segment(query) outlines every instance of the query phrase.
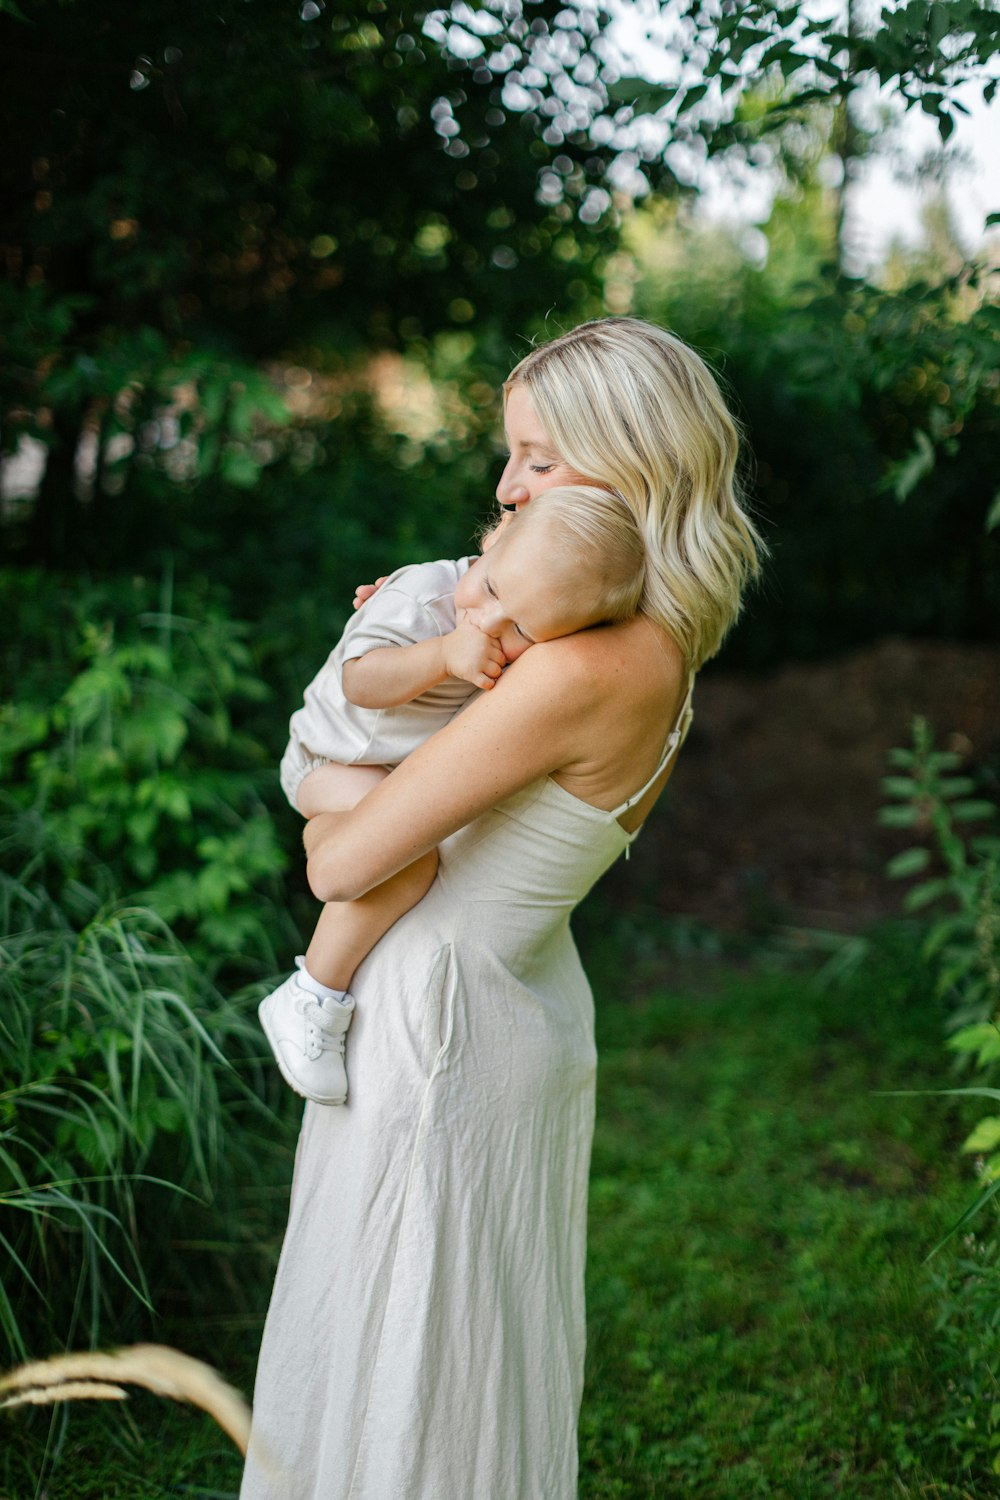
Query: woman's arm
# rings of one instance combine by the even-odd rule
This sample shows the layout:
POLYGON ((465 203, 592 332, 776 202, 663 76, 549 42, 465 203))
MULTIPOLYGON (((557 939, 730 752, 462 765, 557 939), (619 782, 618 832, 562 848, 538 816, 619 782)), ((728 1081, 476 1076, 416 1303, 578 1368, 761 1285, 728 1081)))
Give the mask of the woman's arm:
POLYGON ((479 699, 413 753, 348 814, 319 814, 306 826, 307 874, 314 894, 323 902, 355 900, 496 804, 540 777, 569 765, 580 753, 580 726, 597 703, 616 688, 616 672, 606 670, 607 645, 615 626, 601 632, 603 669, 595 673, 589 632, 536 645, 506 672, 493 691, 479 699))

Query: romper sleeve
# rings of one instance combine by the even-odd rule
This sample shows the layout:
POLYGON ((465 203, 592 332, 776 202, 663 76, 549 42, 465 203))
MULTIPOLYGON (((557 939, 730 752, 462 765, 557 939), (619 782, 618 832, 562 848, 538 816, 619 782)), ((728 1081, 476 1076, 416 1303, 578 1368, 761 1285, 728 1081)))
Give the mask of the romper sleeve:
POLYGON ((413 565, 399 570, 362 606, 348 623, 343 635, 341 657, 344 662, 361 656, 374 649, 391 646, 405 646, 446 634, 455 628, 454 589, 468 565, 463 559, 461 563, 445 561, 413 565))

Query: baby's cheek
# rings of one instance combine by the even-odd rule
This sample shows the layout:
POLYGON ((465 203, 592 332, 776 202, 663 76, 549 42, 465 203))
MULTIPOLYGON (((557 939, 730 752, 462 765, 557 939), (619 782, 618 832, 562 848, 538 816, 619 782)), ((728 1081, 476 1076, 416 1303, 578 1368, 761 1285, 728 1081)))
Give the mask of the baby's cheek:
POLYGON ((510 639, 505 639, 501 643, 508 664, 519 658, 529 647, 531 643, 524 641, 517 637, 510 639))

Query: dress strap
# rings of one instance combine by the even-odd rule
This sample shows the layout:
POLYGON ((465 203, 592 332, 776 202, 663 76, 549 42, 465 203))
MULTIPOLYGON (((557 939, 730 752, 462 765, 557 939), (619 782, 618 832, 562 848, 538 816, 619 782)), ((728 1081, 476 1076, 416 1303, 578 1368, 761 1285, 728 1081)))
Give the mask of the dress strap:
POLYGON ((687 692, 674 726, 667 738, 657 767, 645 783, 609 814, 610 817, 617 819, 645 795, 661 775, 683 744, 693 718, 692 700, 695 681, 695 673, 689 675, 687 692))

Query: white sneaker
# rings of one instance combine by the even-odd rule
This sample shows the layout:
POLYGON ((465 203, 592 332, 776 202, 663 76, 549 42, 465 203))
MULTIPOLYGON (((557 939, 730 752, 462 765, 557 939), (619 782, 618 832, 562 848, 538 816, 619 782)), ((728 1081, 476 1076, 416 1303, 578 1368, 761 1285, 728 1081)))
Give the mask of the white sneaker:
POLYGON ((344 1059, 346 1033, 352 1019, 356 1001, 348 994, 340 1001, 332 999, 321 1005, 317 997, 302 986, 296 972, 259 1003, 258 1012, 261 1024, 283 1077, 292 1089, 304 1098, 322 1104, 343 1104, 347 1096, 347 1078, 344 1059))

